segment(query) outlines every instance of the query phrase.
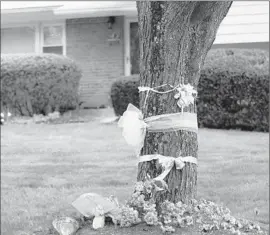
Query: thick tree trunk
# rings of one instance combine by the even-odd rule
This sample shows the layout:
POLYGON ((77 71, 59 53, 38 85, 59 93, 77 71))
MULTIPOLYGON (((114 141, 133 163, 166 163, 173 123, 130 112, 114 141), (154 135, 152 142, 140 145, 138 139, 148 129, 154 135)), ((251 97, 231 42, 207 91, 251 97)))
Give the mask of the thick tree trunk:
MULTIPOLYGON (((214 42, 218 27, 226 15, 231 5, 231 2, 217 2, 165 1, 163 2, 144 1, 137 2, 140 45, 140 86, 156 87, 165 84, 169 84, 175 86, 181 83, 193 85, 196 89, 199 81, 200 71, 203 65, 207 53, 214 42)), ((158 153, 166 156, 179 157, 192 156, 197 158, 198 147, 197 134, 186 131, 174 131, 176 132, 156 133, 147 133, 141 155, 152 154, 158 153)), ((157 202, 161 202, 167 199, 173 202, 181 200, 186 203, 196 196, 197 180, 197 166, 194 164, 187 163, 182 170, 178 170, 174 167, 165 179, 169 187, 169 191, 157 194, 157 202)), ((144 118, 156 115, 180 112, 180 108, 177 105, 177 101, 174 97, 175 93, 159 94, 150 91, 145 106, 144 104, 147 92, 140 93, 140 107, 144 115, 144 118)), ((153 178, 157 176, 161 173, 161 169, 157 167, 156 160, 148 162, 139 163, 137 181, 145 180, 146 174, 149 174, 153 178)), ((196 112, 196 106, 191 105, 183 110, 187 112, 196 112)), ((167 90, 171 87, 164 87, 163 90, 167 90)))

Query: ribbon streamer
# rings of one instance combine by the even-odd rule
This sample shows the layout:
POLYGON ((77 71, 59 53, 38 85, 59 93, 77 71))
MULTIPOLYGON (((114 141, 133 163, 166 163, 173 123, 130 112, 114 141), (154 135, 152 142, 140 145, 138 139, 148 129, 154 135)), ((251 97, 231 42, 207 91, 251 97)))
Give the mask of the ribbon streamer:
POLYGON ((184 112, 182 113, 165 114, 149 117, 145 119, 144 120, 147 125, 147 130, 150 132, 169 132, 173 131, 184 130, 193 132, 197 133, 198 131, 197 118, 197 114, 195 113, 184 112))
POLYGON ((138 87, 139 92, 150 91, 154 92, 155 93, 162 94, 166 94, 171 92, 177 89, 179 85, 170 90, 166 91, 159 91, 155 90, 155 88, 159 88, 167 85, 168 84, 163 84, 165 85, 158 86, 154 88, 146 87, 142 86, 138 87))
POLYGON ((193 132, 197 133, 198 129, 197 118, 197 113, 191 113, 185 112, 181 113, 166 114, 154 116, 143 119, 143 115, 141 111, 133 105, 129 104, 126 111, 124 112, 122 117, 118 120, 118 126, 122 128, 122 133, 127 143, 135 149, 137 155, 138 157, 143 146, 144 140, 146 134, 146 130, 150 132, 169 132, 173 131, 184 130, 193 132))
POLYGON ((159 155, 160 154, 155 154, 153 155, 146 155, 140 156, 139 162, 145 162, 154 160, 158 160, 159 164, 161 165, 164 170, 160 175, 153 179, 153 180, 158 181, 160 181, 166 184, 164 181, 165 178, 169 173, 175 164, 177 170, 181 170, 185 165, 186 162, 192 163, 197 165, 197 159, 191 156, 184 157, 180 157, 182 156, 176 158, 167 156, 159 155))
POLYGON ((169 93, 177 89, 178 86, 177 86, 172 89, 167 91, 163 91, 163 92, 155 90, 156 88, 160 88, 165 86, 169 86, 172 87, 172 86, 168 84, 164 84, 153 88, 143 86, 139 86, 138 88, 139 92, 142 92, 147 91, 146 97, 145 98, 144 107, 146 106, 146 102, 150 91, 155 92, 153 93, 164 94, 169 93))
POLYGON ((147 91, 147 93, 145 99, 144 106, 145 108, 147 97, 148 99, 149 92, 151 91, 155 93, 162 94, 170 93, 171 92, 177 90, 177 92, 174 97, 175 99, 179 99, 177 103, 177 104, 181 109, 183 113, 184 106, 185 108, 191 104, 194 104, 194 100, 197 95, 197 91, 195 90, 193 86, 188 83, 189 84, 179 84, 173 88, 174 87, 168 84, 164 84, 160 86, 154 87, 154 88, 142 86, 138 87, 139 92, 142 92, 147 91), (163 87, 165 86, 169 86, 173 89, 166 91, 160 91, 154 89, 157 88, 163 87))

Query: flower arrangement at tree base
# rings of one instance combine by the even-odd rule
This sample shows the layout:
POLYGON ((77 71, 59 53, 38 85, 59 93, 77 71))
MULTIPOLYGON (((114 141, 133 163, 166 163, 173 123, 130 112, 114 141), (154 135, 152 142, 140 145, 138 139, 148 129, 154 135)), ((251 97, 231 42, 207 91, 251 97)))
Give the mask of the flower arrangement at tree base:
MULTIPOLYGON (((198 230, 201 233, 206 233, 219 234, 218 231, 226 231, 226 234, 244 235, 248 233, 255 234, 267 234, 260 227, 258 224, 242 219, 237 219, 231 215, 230 210, 219 205, 213 202, 202 199, 198 200, 193 199, 189 205, 187 205, 181 202, 174 203, 166 201, 160 204, 157 212, 157 205, 155 201, 155 196, 161 189, 157 186, 153 180, 148 179, 143 182, 137 182, 135 186, 134 191, 129 200, 124 204, 119 204, 117 198, 113 197, 106 198, 96 194, 91 193, 82 195, 72 204, 84 217, 89 219, 94 229, 102 229, 109 221, 115 225, 115 227, 125 228, 144 223, 151 227, 152 226, 159 226, 162 232, 167 233, 172 233, 179 229, 187 230, 189 228, 198 230), (80 201, 80 198, 86 198, 90 196, 91 197, 90 204, 87 204, 87 201, 80 201), (100 217, 104 218, 100 224, 96 219, 100 217), (95 214, 97 206, 99 209, 99 213, 95 214), (102 215, 101 211, 105 212, 102 215)), ((68 225, 63 224, 63 227, 68 225)))

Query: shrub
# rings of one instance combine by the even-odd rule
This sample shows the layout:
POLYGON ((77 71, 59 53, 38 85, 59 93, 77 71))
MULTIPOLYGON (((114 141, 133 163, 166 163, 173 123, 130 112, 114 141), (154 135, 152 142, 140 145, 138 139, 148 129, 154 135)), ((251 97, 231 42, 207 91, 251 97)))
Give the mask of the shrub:
MULTIPOLYGON (((239 49, 217 49, 209 52, 204 67, 201 72, 201 76, 198 88, 197 110, 198 112, 198 123, 200 127, 227 129, 236 129, 260 131, 268 132, 269 106, 269 55, 266 51, 239 49)), ((138 80, 140 76, 137 76, 137 81, 128 81, 128 78, 115 82, 112 87, 111 97, 116 115, 122 115, 127 107, 128 103, 132 103, 139 108, 138 80)))
POLYGON ((1 106, 8 107, 13 110, 11 111, 14 113, 27 116, 33 116, 33 114, 42 114, 46 115, 51 112, 56 111, 64 112, 68 110, 76 108, 78 103, 78 89, 81 76, 81 72, 75 62, 68 58, 63 56, 52 54, 34 55, 28 54, 26 55, 16 54, 14 55, 1 55, 1 106))
POLYGON ((136 75, 135 76, 127 77, 113 83, 111 89, 111 95, 112 105, 114 109, 114 111, 117 116, 121 116, 126 109, 129 103, 131 103, 137 107, 139 107, 139 95, 138 91, 139 81, 139 77, 140 76, 136 75))

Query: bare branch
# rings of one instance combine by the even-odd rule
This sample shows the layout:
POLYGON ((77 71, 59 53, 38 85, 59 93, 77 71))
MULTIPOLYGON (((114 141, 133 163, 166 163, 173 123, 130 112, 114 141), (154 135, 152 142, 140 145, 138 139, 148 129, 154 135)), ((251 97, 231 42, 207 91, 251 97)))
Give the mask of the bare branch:
POLYGON ((195 24, 203 21, 207 21, 213 16, 215 12, 220 11, 221 8, 226 14, 224 16, 226 15, 230 7, 232 3, 232 1, 222 1, 224 2, 218 1, 203 1, 201 2, 197 2, 195 7, 193 11, 190 19, 190 23, 195 24), (226 10, 227 7, 227 12, 226 10))

